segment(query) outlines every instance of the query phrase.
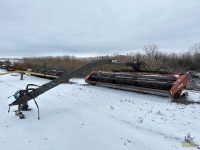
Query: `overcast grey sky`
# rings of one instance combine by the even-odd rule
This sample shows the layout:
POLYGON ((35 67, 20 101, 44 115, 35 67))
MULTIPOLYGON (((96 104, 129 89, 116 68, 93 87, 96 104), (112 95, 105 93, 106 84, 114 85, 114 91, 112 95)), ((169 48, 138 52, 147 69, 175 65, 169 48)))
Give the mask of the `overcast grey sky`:
POLYGON ((143 51, 144 45, 153 44, 158 45, 159 49, 163 51, 171 51, 176 52, 188 50, 188 47, 200 41, 200 0, 169 0, 165 1, 161 0, 31 0, 0 0, 0 57, 22 57, 26 56, 65 55, 86 56, 112 54, 117 53, 124 54, 133 52, 143 51))

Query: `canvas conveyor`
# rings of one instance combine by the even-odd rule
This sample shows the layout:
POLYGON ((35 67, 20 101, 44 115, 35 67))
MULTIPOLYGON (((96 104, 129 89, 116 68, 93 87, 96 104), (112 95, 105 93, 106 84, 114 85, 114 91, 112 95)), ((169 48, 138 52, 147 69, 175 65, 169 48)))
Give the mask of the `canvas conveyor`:
POLYGON ((183 88, 187 87, 187 75, 183 74, 170 75, 166 74, 159 74, 134 72, 126 73, 128 72, 108 72, 97 71, 93 72, 87 77, 85 81, 90 84, 97 85, 114 88, 126 90, 135 91, 145 93, 160 95, 165 96, 171 96, 175 98, 179 97, 181 93, 183 88))

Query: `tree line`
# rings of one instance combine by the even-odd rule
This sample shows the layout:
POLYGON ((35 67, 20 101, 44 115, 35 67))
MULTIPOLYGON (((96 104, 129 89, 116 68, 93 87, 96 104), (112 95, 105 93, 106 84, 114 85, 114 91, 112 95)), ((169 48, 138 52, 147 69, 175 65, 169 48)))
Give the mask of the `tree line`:
MULTIPOLYGON (((190 47, 188 51, 186 52, 175 53, 171 53, 161 52, 158 47, 157 45, 153 44, 144 46, 143 51, 143 53, 137 52, 139 53, 129 53, 125 55, 118 54, 102 56, 91 57, 83 58, 72 56, 60 56, 52 57, 54 56, 40 57, 24 57, 21 61, 22 64, 31 68, 36 68, 54 70, 60 70, 64 71, 68 73, 81 67, 92 61, 102 59, 106 59, 125 60, 129 62, 137 61, 144 62, 146 65, 145 69, 152 70, 162 70, 174 73, 175 72, 180 72, 195 71, 200 70, 200 43, 197 43, 190 47)), ((94 70, 103 70, 105 71, 115 69, 128 69, 128 67, 116 66, 108 65, 105 65, 91 69, 94 70)), ((87 71, 90 72, 91 70, 87 71)))

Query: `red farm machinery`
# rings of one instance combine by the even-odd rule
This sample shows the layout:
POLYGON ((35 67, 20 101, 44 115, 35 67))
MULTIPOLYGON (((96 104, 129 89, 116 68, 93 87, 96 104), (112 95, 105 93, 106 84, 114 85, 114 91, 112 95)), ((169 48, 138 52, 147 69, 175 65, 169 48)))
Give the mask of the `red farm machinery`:
POLYGON ((159 95, 166 96, 170 96, 173 98, 178 98, 181 96, 186 96, 188 93, 182 93, 183 89, 187 87, 188 81, 188 74, 170 74, 166 72, 160 71, 141 70, 141 62, 128 62, 115 60, 105 59, 101 60, 97 60, 90 63, 70 73, 66 73, 62 74, 62 76, 40 86, 36 86, 32 84, 27 85, 26 89, 22 91, 16 91, 17 95, 14 95, 15 99, 9 106, 18 105, 18 113, 20 117, 22 105, 26 105, 29 100, 33 99, 38 107, 38 117, 39 115, 39 108, 35 100, 35 98, 47 91, 53 88, 62 83, 68 82, 72 78, 77 77, 84 72, 90 70, 95 67, 106 64, 119 65, 128 66, 132 68, 131 70, 126 70, 100 71, 94 71, 87 76, 85 81, 90 84, 97 85, 114 88, 127 90, 139 92, 159 95), (35 88, 32 87, 35 86, 35 88))
POLYGON ((183 89, 187 87, 188 79, 187 74, 161 74, 157 73, 139 72, 110 72, 98 71, 94 71, 88 75, 85 81, 90 84, 95 85, 99 85, 101 86, 108 87, 125 90, 134 91, 144 93, 159 95, 164 96, 171 96, 174 98, 178 98, 181 94, 183 89))

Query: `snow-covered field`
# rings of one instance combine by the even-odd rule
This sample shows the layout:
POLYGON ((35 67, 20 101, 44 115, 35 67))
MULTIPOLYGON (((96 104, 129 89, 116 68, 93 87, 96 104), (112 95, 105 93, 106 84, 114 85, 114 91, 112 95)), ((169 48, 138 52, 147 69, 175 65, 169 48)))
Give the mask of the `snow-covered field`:
MULTIPOLYGON (((26 119, 19 119, 12 111, 18 107, 11 107, 11 111, 8 115, 8 104, 12 102, 14 98, 7 99, 7 97, 13 94, 18 90, 23 88, 30 83, 42 85, 50 80, 29 76, 25 76, 24 80, 20 80, 19 76, 4 75, 0 77, 0 150, 20 150, 24 149, 31 150, 161 150, 198 149, 194 148, 183 147, 182 144, 186 135, 190 133, 191 137, 195 137, 194 142, 200 146, 200 105, 196 104, 190 105, 186 105, 171 103, 169 97, 164 97, 106 88, 88 85, 84 81, 84 79, 71 79, 73 83, 60 85, 35 99, 40 107, 41 120, 37 120, 37 109, 33 101, 28 102, 33 111, 24 112, 26 119)), ((200 93, 196 92, 189 92, 189 99, 200 101, 200 93)), ((0 72, 4 72, 2 69, 0 72)))

